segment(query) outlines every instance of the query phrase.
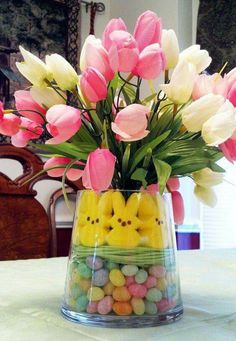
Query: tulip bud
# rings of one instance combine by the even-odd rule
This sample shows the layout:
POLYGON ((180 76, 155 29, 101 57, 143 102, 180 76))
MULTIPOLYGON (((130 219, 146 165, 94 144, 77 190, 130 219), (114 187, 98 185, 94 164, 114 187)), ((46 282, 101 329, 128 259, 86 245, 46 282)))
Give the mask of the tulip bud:
POLYGON ((116 158, 108 149, 101 149, 99 148, 89 154, 87 161, 82 178, 83 186, 88 189, 92 189, 96 191, 101 191, 106 190, 110 187, 114 173, 116 158))
POLYGON ((198 199, 199 200, 205 204, 211 207, 213 207, 216 205, 217 201, 216 195, 213 189, 208 187, 204 187, 202 186, 196 185, 194 189, 194 193, 198 199))
POLYGON ((47 55, 46 58, 46 64, 53 75, 53 77, 57 84, 61 90, 68 90, 72 91, 76 86, 78 82, 78 76, 76 72, 72 66, 67 62, 65 58, 64 58, 58 54, 53 54, 51 55, 47 55))
POLYGON ((234 135, 228 139, 223 143, 219 145, 219 147, 228 161, 232 162, 236 161, 236 136, 235 138, 234 135))
MULTIPOLYGON (((45 162, 44 167, 45 170, 49 168, 54 167, 61 165, 65 165, 65 167, 58 168, 48 170, 47 173, 50 177, 60 177, 64 176, 65 168, 72 160, 72 159, 64 157, 52 157, 45 162)), ((83 170, 74 168, 69 168, 66 173, 66 177, 71 181, 75 181, 81 178, 83 173, 83 170)), ((81 162, 77 161, 76 160, 75 165, 83 165, 81 162)))
POLYGON ((108 52, 112 44, 112 42, 110 38, 110 34, 114 31, 120 30, 127 31, 127 28, 124 22, 121 18, 113 18, 115 19, 111 19, 106 26, 104 32, 103 31, 102 43, 108 52))
POLYGON ((193 173, 192 176, 194 180, 195 183, 200 186, 206 187, 210 187, 215 186, 223 182, 223 177, 224 177, 222 173, 218 173, 213 171, 209 168, 205 168, 201 170, 193 173))
POLYGON ((1 120, 0 121, 0 134, 4 135, 11 136, 15 135, 19 130, 21 122, 21 118, 20 118, 14 114, 8 113, 10 114, 4 114, 1 120))
POLYGON ((228 91, 228 82, 226 78, 222 78, 217 72, 216 74, 210 75, 202 74, 197 76, 194 86, 193 90, 192 97, 195 100, 205 95, 210 93, 217 94, 221 95, 226 98, 228 91))
POLYGON ((202 136, 205 142, 209 145, 214 145, 216 146, 225 141, 232 135, 236 128, 236 119, 235 110, 232 104, 227 100, 220 108, 216 113, 216 114, 211 117, 203 124, 202 129, 202 136))
POLYGON ((188 62, 193 64, 196 67, 197 73, 200 73, 207 68, 210 64, 212 60, 212 59, 209 55, 208 51, 200 49, 200 45, 193 45, 188 48, 182 51, 179 56, 180 60, 184 60, 188 62))
POLYGON ((235 108, 236 106, 236 83, 234 83, 230 89, 228 93, 227 97, 231 103, 232 103, 235 108))
POLYGON ((89 35, 86 39, 84 44, 82 48, 80 59, 80 67, 81 71, 85 71, 88 67, 93 67, 97 70, 104 76, 107 81, 111 80, 114 76, 114 72, 111 68, 110 64, 109 63, 108 53, 104 47, 103 47, 100 39, 96 39, 93 35, 89 35))
POLYGON ((152 44, 143 49, 144 50, 140 53, 138 62, 136 66, 132 71, 133 74, 136 75, 140 76, 141 78, 149 80, 157 78, 160 74, 165 68, 165 57, 162 50, 159 45, 160 44, 152 44))
POLYGON ((16 62, 16 66, 21 74, 27 79, 34 85, 41 86, 46 86, 46 80, 52 80, 52 76, 49 69, 48 68, 44 62, 43 62, 37 57, 33 54, 26 50, 21 46, 19 48, 24 60, 23 62, 16 62))
POLYGON ((80 87, 82 92, 85 96, 90 102, 97 102, 106 98, 107 94, 107 90, 106 81, 102 74, 99 71, 92 67, 90 67, 83 72, 81 77, 80 80, 80 87))
POLYGON ((208 119, 214 115, 224 102, 224 98, 220 95, 209 94, 204 96, 193 102, 182 110, 182 120, 184 125, 187 129, 188 131, 193 132, 198 132, 202 130, 203 125, 208 119))
POLYGON ((175 191, 171 192, 171 194, 172 201, 174 220, 175 224, 179 225, 183 224, 185 212, 184 211, 184 203, 183 198, 180 192, 176 191, 175 191))
POLYGON ((173 68, 177 65, 179 57, 179 46, 177 38, 175 33, 173 29, 167 30, 163 29, 162 31, 162 35, 161 46, 166 58, 166 64, 165 69, 168 70, 173 68))
POLYGON ((32 86, 30 90, 30 93, 32 97, 34 100, 45 108, 49 108, 57 104, 65 104, 66 100, 63 98, 66 98, 66 93, 62 91, 58 90, 58 92, 57 92, 53 89, 51 87, 39 88, 41 87, 32 86), (61 95, 58 94, 60 93, 61 95))
POLYGON ((170 83, 168 84, 164 84, 160 85, 161 89, 165 92, 169 100, 176 104, 183 104, 187 102, 189 100, 192 93, 194 83, 196 75, 196 71, 194 66, 191 64, 185 61, 180 61, 175 68, 171 77, 170 83))
POLYGON ((161 39, 162 24, 161 19, 157 17, 157 15, 153 12, 149 10, 140 15, 137 20, 134 31, 134 37, 138 44, 139 51, 141 51, 146 47, 151 44, 160 43, 161 39))
POLYGON ((4 107, 2 101, 0 101, 0 122, 3 118, 4 114, 4 107))
POLYGON ((26 146, 29 140, 34 139, 38 139, 43 132, 43 130, 42 126, 37 123, 30 120, 28 118, 22 117, 21 120, 20 128, 17 133, 12 136, 11 138, 11 142, 14 146, 19 147, 21 148, 26 146))

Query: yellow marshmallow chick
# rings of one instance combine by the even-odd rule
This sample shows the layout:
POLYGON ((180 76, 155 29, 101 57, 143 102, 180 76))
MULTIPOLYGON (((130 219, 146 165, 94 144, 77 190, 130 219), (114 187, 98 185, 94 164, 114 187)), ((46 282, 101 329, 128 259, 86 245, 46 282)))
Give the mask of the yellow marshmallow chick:
POLYGON ((112 210, 112 206, 111 199, 112 191, 109 191, 102 194, 98 194, 93 191, 86 190, 82 194, 79 203, 77 211, 77 216, 78 218, 76 224, 75 234, 73 239, 75 244, 80 244, 91 247, 98 246, 105 244, 106 237, 108 232, 108 228, 110 225, 109 221, 111 217, 112 210))
POLYGON ((130 248, 138 246, 140 243, 140 236, 137 230, 140 226, 140 222, 137 217, 138 207, 138 197, 137 193, 133 193, 126 202, 124 196, 119 192, 114 192, 112 195, 112 202, 114 214, 110 222, 112 230, 108 234, 106 240, 110 246, 123 247, 130 248))
POLYGON ((140 234, 142 240, 142 244, 146 246, 157 248, 166 248, 168 245, 168 233, 166 228, 165 215, 165 208, 161 198, 157 196, 152 195, 148 193, 142 193, 141 198, 139 204, 138 216, 141 221, 140 234))

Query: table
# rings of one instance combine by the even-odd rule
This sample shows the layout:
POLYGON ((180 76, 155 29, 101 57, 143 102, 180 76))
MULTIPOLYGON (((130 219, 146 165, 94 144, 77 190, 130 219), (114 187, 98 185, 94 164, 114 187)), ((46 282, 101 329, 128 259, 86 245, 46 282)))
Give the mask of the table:
POLYGON ((109 329, 88 327, 69 322, 61 317, 59 311, 60 302, 63 291, 67 262, 67 258, 57 258, 33 260, 11 261, 0 262, 0 341, 94 341, 167 341, 236 341, 236 249, 218 250, 208 251, 183 251, 178 253, 183 298, 185 309, 184 318, 176 323, 160 327, 136 329, 109 329))

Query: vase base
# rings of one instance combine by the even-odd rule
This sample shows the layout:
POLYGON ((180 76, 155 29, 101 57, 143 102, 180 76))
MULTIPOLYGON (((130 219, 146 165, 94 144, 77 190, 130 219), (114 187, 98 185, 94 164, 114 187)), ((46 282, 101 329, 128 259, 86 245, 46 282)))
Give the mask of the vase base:
POLYGON ((116 328, 120 327, 125 328, 138 328, 151 327, 168 324, 177 321, 182 318, 183 312, 183 306, 179 305, 172 309, 167 312, 155 315, 146 315, 140 316, 136 315, 130 316, 103 315, 93 314, 79 313, 72 310, 62 305, 61 312, 63 317, 73 322, 79 323, 84 325, 88 325, 98 327, 116 328))

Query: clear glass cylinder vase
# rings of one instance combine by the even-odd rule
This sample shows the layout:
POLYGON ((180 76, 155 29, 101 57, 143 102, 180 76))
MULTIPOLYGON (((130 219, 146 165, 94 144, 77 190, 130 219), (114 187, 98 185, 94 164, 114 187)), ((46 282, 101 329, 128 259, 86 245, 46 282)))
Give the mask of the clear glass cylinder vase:
POLYGON ((73 321, 88 325, 111 327, 149 327, 169 323, 179 319, 183 315, 183 310, 176 256, 176 246, 172 211, 169 194, 162 196, 158 193, 143 191, 125 191, 111 190, 101 193, 97 193, 91 190, 84 190, 78 192, 66 282, 64 298, 61 309, 63 316, 73 321))

